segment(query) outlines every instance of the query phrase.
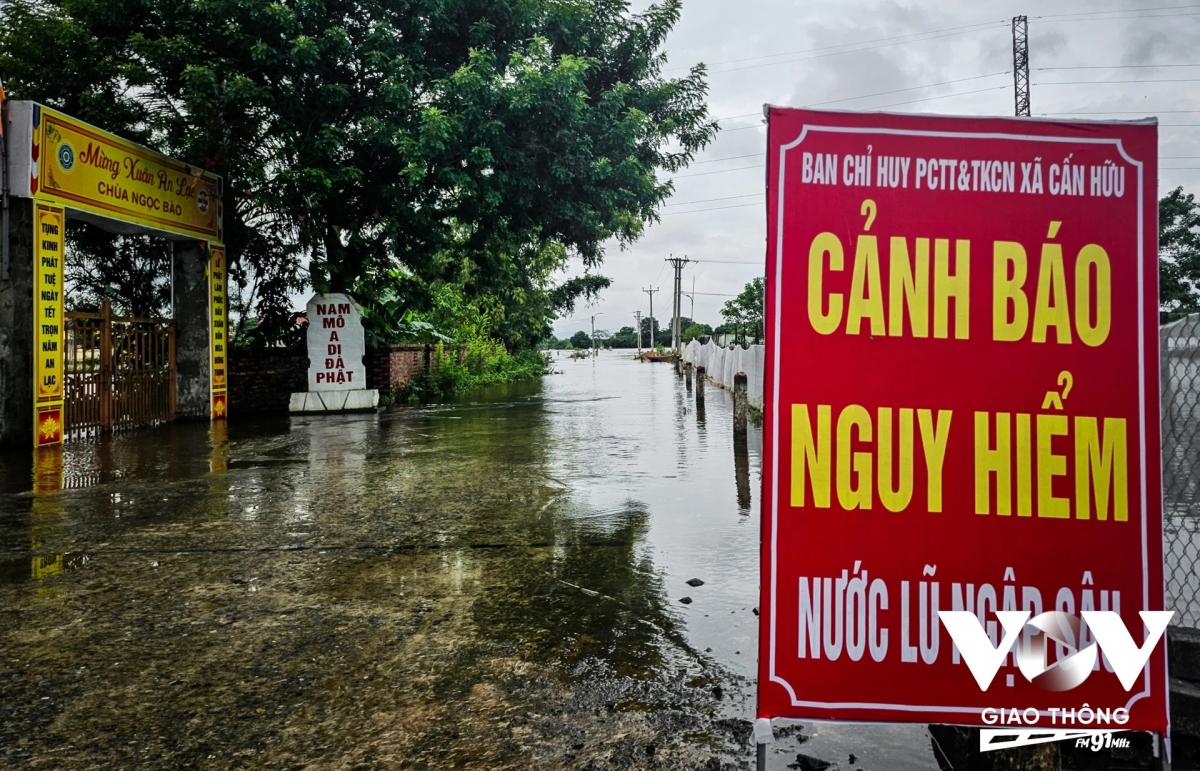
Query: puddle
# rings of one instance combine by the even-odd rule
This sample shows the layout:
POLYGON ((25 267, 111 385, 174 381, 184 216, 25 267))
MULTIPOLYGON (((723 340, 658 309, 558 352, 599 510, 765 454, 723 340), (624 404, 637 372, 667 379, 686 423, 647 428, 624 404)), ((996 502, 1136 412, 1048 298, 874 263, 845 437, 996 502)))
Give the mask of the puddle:
MULTIPOLYGON (((750 763, 756 640, 760 428, 734 451, 729 394, 709 386, 701 410, 670 367, 604 354, 597 360, 567 363, 541 382, 489 388, 445 404, 398 407, 373 415, 235 421, 226 427, 186 422, 71 447, 58 467, 34 469, 25 455, 0 457, 0 563, 8 580, 0 581, 0 702, 11 706, 0 730, 0 765, 37 768, 93 766, 356 766, 422 768, 745 768, 750 763), (69 577, 33 580, 32 556, 64 571, 88 563, 69 577), (66 489, 49 493, 46 479, 61 478, 66 489)), ((936 769, 925 727, 806 726, 807 739, 785 731, 772 749, 770 768, 785 769, 801 750, 842 765, 853 751, 867 768, 936 769)))
POLYGON ((65 572, 78 569, 89 562, 89 555, 78 553, 66 553, 68 554, 36 555, 25 558, 11 559, 0 561, 0 583, 18 583, 31 580, 37 581, 49 579, 65 572))

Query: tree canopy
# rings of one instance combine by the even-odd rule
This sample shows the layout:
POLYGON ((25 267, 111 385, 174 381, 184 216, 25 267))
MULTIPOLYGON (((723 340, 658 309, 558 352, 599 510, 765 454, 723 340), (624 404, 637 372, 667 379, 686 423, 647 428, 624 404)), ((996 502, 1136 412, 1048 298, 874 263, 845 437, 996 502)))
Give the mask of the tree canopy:
POLYGON ((1200 311, 1200 205, 1193 194, 1186 194, 1180 186, 1163 198, 1159 204, 1159 248, 1160 304, 1162 309, 1178 315, 1200 311))
POLYGON ((12 98, 35 99, 224 176, 225 231, 232 276, 268 322, 290 323, 290 294, 306 288, 353 292, 368 308, 386 298, 422 310, 441 286, 454 285, 468 298, 487 298, 496 333, 515 346, 537 340, 548 317, 605 287, 607 279, 592 274, 556 286, 552 278, 575 257, 590 271, 601 264, 607 239, 625 246, 639 237, 673 187, 657 175, 683 168, 717 131, 707 114, 703 65, 677 78, 662 77, 664 41, 680 15, 680 0, 667 0, 634 14, 623 0, 210 0, 10 0, 0 40, 0 67, 12 98))
POLYGON ((765 278, 759 277, 746 284, 742 292, 735 298, 726 302, 721 311, 721 316, 725 319, 727 328, 732 328, 739 342, 745 342, 752 339, 755 344, 763 341, 765 297, 765 278))

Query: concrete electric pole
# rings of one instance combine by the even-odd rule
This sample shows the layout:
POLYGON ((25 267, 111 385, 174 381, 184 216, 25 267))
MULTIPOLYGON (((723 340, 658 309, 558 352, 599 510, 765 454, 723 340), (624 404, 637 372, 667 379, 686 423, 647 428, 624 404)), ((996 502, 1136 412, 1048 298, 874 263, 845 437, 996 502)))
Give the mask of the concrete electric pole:
POLYGON ((593 358, 596 354, 596 350, 595 329, 594 322, 597 315, 591 315, 591 334, 592 352, 593 358))
POLYGON ((637 350, 640 357, 642 345, 641 313, 640 310, 634 312, 636 322, 637 342, 637 350))
POLYGON ((689 262, 685 255, 676 259, 673 255, 666 260, 674 266, 673 310, 672 325, 672 349, 678 355, 681 351, 681 334, 680 323, 682 286, 681 282, 683 266, 689 262))
POLYGON ((653 294, 661 289, 654 288, 642 289, 649 295, 650 301, 649 326, 650 326, 649 333, 650 339, 647 347, 654 349, 656 347, 655 334, 655 329, 653 309, 653 294))
POLYGON ((1012 19, 1015 113, 1017 117, 1029 117, 1031 113, 1029 72, 1028 33, 1028 21, 1027 16, 1017 16, 1012 19))

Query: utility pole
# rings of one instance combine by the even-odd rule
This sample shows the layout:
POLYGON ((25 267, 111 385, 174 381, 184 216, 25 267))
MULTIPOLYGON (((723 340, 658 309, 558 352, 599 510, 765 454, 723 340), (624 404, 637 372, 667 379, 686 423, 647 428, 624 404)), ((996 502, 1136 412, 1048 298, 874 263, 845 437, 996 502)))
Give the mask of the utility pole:
POLYGON ((634 312, 636 322, 637 338, 637 350, 640 358, 641 350, 642 335, 641 324, 641 312, 639 310, 634 312))
POLYGON ((596 354, 596 350, 595 329, 594 322, 597 315, 591 315, 591 332, 592 352, 593 358, 596 354))
POLYGON ((661 289, 654 288, 650 288, 642 290, 649 295, 650 301, 649 324, 650 327, 649 332, 650 338, 648 346, 650 348, 656 348, 655 335, 655 329, 653 309, 653 294, 661 289))
POLYGON ((672 349, 678 355, 681 351, 681 333, 680 324, 681 302, 681 280, 683 266, 689 262, 685 255, 676 259, 673 254, 666 260, 673 265, 674 271, 672 334, 672 349))
POLYGON ((1027 16, 1017 16, 1012 18, 1015 113, 1017 117, 1027 117, 1031 116, 1029 73, 1028 33, 1028 21, 1027 16))

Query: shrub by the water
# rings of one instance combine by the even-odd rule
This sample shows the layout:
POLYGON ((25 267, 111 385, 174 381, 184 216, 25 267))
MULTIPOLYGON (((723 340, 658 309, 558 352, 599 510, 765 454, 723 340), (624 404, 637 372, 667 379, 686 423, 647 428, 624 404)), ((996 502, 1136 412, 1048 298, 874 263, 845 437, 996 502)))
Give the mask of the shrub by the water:
POLYGON ((509 354, 501 343, 490 340, 475 340, 466 344, 460 364, 458 351, 446 348, 441 342, 436 345, 431 360, 431 366, 412 381, 397 389, 392 396, 397 401, 425 401, 446 397, 478 387, 502 383, 536 379, 548 371, 548 360, 539 351, 528 349, 509 354))

